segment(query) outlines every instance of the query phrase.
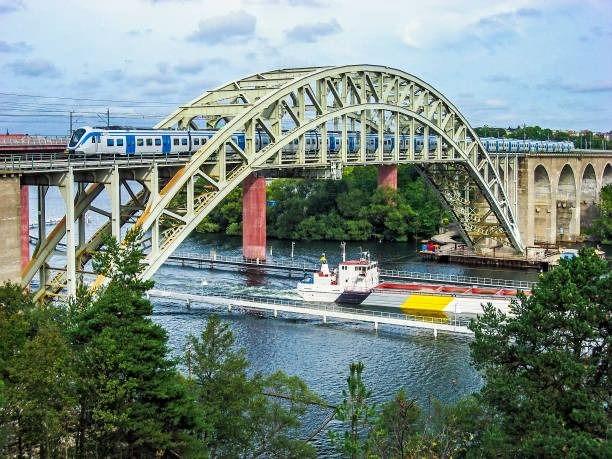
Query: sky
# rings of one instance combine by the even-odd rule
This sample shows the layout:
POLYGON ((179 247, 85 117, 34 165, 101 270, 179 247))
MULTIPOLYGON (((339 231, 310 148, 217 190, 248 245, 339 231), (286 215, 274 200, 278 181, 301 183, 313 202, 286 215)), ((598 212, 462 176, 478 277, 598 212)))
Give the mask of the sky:
POLYGON ((260 71, 301 66, 372 64, 394 67, 422 78, 448 97, 474 126, 515 126, 525 124, 560 129, 612 131, 612 0, 376 0, 214 0, 0 0, 0 131, 64 135, 69 130, 69 112, 74 110, 73 125, 105 124, 108 108, 111 124, 151 126, 180 105, 221 84, 260 71))

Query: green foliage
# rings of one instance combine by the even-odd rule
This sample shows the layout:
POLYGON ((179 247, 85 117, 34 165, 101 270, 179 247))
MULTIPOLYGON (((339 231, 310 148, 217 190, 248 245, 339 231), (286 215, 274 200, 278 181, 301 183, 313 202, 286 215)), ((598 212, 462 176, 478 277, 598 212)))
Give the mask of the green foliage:
POLYGON ((140 235, 137 231, 126 235, 126 244, 120 244, 111 239, 106 242, 106 251, 96 254, 93 264, 99 272, 109 277, 111 281, 90 301, 85 301, 82 309, 76 308, 76 317, 69 333, 78 355, 78 402, 77 455, 140 456, 152 456, 156 454, 185 451, 191 446, 189 433, 199 425, 194 403, 189 397, 186 384, 176 370, 175 362, 167 358, 167 333, 149 318, 152 312, 151 303, 142 295, 153 283, 141 281, 138 276, 143 270, 143 254, 138 243, 140 235))
POLYGON ((204 233, 213 233, 224 232, 229 235, 236 235, 241 234, 242 210, 242 187, 237 187, 229 193, 223 201, 211 211, 211 213, 197 226, 197 231, 204 233))
POLYGON ((369 435, 370 448, 373 454, 380 457, 393 457, 402 458, 406 457, 411 453, 422 449, 419 433, 421 411, 415 399, 408 399, 404 390, 400 389, 393 399, 383 404, 369 435))
POLYGON ((280 371, 266 377, 259 375, 249 377, 246 372, 249 365, 242 350, 234 350, 234 337, 228 325, 221 322, 217 316, 211 316, 199 339, 190 335, 188 339, 184 360, 193 385, 198 404, 206 423, 199 436, 212 457, 315 457, 315 451, 308 443, 294 438, 297 429, 300 425, 299 418, 304 414, 309 403, 317 403, 318 399, 299 378, 287 376, 280 371), (283 404, 278 399, 288 402, 283 404))
POLYGON ((0 439, 6 440, 5 455, 24 455, 28 451, 37 450, 42 457, 57 456, 62 449, 60 445, 72 418, 74 394, 73 382, 73 355, 61 327, 63 321, 63 312, 57 308, 45 305, 37 307, 29 294, 16 284, 4 284, 0 289, 0 377, 3 384, 2 397, 5 401, 0 404, 0 439))
POLYGON ((369 437, 376 410, 375 406, 368 401, 372 395, 363 382, 362 375, 364 367, 362 362, 350 363, 350 373, 347 379, 347 389, 343 389, 343 402, 336 408, 335 419, 342 423, 342 432, 333 430, 329 431, 330 440, 342 453, 351 458, 363 457, 369 452, 369 437))
MULTIPOLYGON (((345 169, 344 177, 339 181, 288 179, 273 180, 267 187, 268 199, 277 203, 267 208, 267 231, 270 236, 282 239, 305 240, 361 240, 378 239, 404 241, 410 237, 433 234, 437 230, 445 216, 437 197, 410 166, 400 166, 398 174, 399 190, 377 189, 377 173, 375 167, 349 167, 345 169)), ((241 234, 242 208, 242 191, 237 187, 222 202, 198 227, 199 232, 223 232, 229 235, 241 234)))
POLYGON ((612 315, 612 284, 608 265, 590 249, 582 249, 578 257, 571 260, 562 260, 560 265, 542 277, 529 297, 523 296, 512 305, 512 316, 499 312, 489 305, 484 314, 470 325, 475 334, 475 339, 471 345, 472 354, 476 367, 483 371, 486 382, 478 398, 501 416, 501 435, 507 439, 508 455, 536 457, 611 457, 612 449, 608 436, 609 430, 608 407, 611 395, 609 378, 610 342, 610 319, 612 315))
POLYGON ((589 232, 599 240, 607 244, 612 244, 612 184, 609 184, 602 188, 600 195, 600 201, 598 205, 599 213, 599 217, 592 222, 589 232))

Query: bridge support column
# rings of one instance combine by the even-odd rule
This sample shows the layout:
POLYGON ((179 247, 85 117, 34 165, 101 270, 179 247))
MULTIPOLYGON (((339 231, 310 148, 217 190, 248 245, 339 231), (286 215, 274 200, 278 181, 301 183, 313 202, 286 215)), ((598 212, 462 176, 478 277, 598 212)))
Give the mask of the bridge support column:
POLYGON ((21 277, 21 251, 22 245, 21 238, 22 234, 21 229, 21 197, 20 180, 18 176, 4 176, 0 178, 0 195, 2 198, 0 201, 0 233, 2 236, 0 239, 0 284, 8 281, 19 282, 21 277))
POLYGON ((397 165, 380 165, 378 168, 378 187, 388 187, 397 190, 397 165))
POLYGON ((265 260, 266 256, 266 182, 264 177, 256 175, 254 172, 243 181, 243 257, 246 259, 256 259, 265 260))
POLYGON ((30 256, 29 233, 29 189, 27 185, 22 185, 20 191, 20 228, 21 250, 21 267, 22 269, 28 264, 30 256))
POLYGON ((65 205, 66 237, 66 283, 68 296, 75 297, 77 288, 75 233, 74 229, 75 213, 75 208, 74 204, 75 192, 74 178, 72 166, 69 166, 68 172, 62 177, 59 188, 65 205))

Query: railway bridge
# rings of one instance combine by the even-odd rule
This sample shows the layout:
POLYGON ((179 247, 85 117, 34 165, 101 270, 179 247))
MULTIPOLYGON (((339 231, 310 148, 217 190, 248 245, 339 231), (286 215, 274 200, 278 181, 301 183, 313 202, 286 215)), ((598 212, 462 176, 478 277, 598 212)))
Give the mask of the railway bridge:
MULTIPOLYGON (((192 155, 140 156, 96 156, 73 160, 62 154, 23 154, 3 157, 0 163, 0 193, 5 198, 0 204, 0 225, 6 237, 0 244, 0 279, 19 279, 26 285, 38 276, 39 294, 54 293, 65 286, 69 294, 76 292, 77 274, 108 233, 120 239, 128 226, 139 225, 150 242, 143 277, 149 278, 214 207, 235 187, 243 186, 243 249, 245 258, 265 258, 265 179, 277 176, 338 177, 345 166, 376 165, 379 169, 379 185, 396 187, 398 164, 413 164, 436 191, 459 224, 464 239, 469 245, 482 246, 501 243, 521 252, 544 233, 532 227, 542 224, 540 195, 535 196, 534 189, 543 189, 540 167, 530 168, 539 161, 550 179, 548 203, 551 212, 559 196, 580 203, 585 189, 591 203, 602 185, 610 180, 610 152, 593 152, 593 161, 588 173, 581 165, 585 153, 568 153, 574 177, 588 176, 587 185, 576 185, 572 195, 566 173, 530 154, 489 154, 463 115, 443 94, 425 82, 403 71, 381 66, 353 65, 338 67, 284 69, 255 74, 208 91, 172 113, 155 128, 218 129, 213 138, 192 155), (30 258, 24 241, 24 186, 36 186, 38 197, 39 242, 30 258), (58 187, 65 204, 66 216, 47 234, 45 230, 45 194, 50 186, 58 187), (340 151, 331 151, 323 141, 316 152, 306 149, 306 133, 316 131, 325 139, 329 129, 341 133, 340 151), (65 270, 51 277, 48 268, 50 258, 62 238, 67 245, 65 270), (417 150, 413 141, 401 150, 399 136, 436 136, 435 148, 417 150), (109 218, 89 239, 85 233, 85 213, 94 211, 109 218), (110 209, 99 209, 91 203, 103 192, 109 195, 110 209), (347 150, 348 132, 360 133, 359 150, 347 150), (270 143, 257 149, 255 135, 263 130, 269 137, 270 143), (379 136, 376 150, 366 149, 366 134, 379 136), (246 133, 243 149, 231 137, 238 132, 246 133), (384 136, 395 135, 392 149, 384 149, 384 136), (289 151, 286 145, 297 145, 289 151)), ((580 228, 579 217, 571 216, 569 225, 561 210, 546 222, 561 222, 564 236, 580 228)), ((543 232, 552 237, 552 228, 543 232)))

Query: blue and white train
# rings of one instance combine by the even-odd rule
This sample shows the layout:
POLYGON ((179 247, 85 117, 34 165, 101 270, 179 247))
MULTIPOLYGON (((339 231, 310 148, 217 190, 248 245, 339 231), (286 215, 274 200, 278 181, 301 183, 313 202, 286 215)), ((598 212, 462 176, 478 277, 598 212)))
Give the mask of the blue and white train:
POLYGON ((576 149, 572 141, 549 141, 529 140, 486 138, 481 138, 481 142, 487 151, 492 152, 509 152, 513 153, 520 152, 546 152, 551 153, 566 152, 570 152, 576 149))
MULTIPOLYGON (((213 130, 198 130, 190 131, 168 130, 134 129, 115 127, 98 128, 94 127, 83 127, 74 131, 68 145, 68 153, 75 156, 100 155, 151 155, 190 154, 195 152, 209 141, 217 131, 213 130)), ((491 152, 570 152, 574 147, 572 142, 548 142, 524 140, 483 138, 482 141, 485 148, 491 152)), ((309 131, 304 136, 304 146, 306 153, 318 152, 322 143, 321 134, 315 131, 309 131)), ((415 135, 414 140, 414 151, 419 153, 424 151, 424 142, 428 147, 428 151, 434 151, 438 146, 438 137, 430 134, 427 143, 422 135, 415 135)), ((331 153, 338 153, 341 148, 341 133, 331 130, 327 135, 327 150, 331 153)), ((359 132, 348 132, 347 137, 347 153, 354 154, 360 150, 361 136, 359 132)), ((379 134, 365 134, 366 152, 374 152, 378 150, 379 134)), ((255 134, 256 151, 264 148, 271 142, 267 133, 258 130, 255 134)), ((386 133, 383 138, 383 152, 390 152, 394 151, 395 135, 386 133)), ((235 133, 231 140, 241 149, 245 149, 245 133, 235 133)), ((399 135, 400 151, 404 152, 408 150, 410 145, 410 136, 399 135)), ((299 141, 296 139, 283 148, 283 152, 297 152, 299 141)), ((228 152, 232 151, 228 145, 228 152)))
MULTIPOLYGON (((68 145, 68 153, 76 156, 99 155, 155 155, 189 153, 194 153, 211 139, 216 132, 215 130, 180 131, 176 130, 129 129, 116 127, 106 128, 83 127, 74 131, 68 145)), ((304 148, 307 153, 319 151, 321 144, 321 134, 315 131, 309 131, 304 136, 304 148)), ((327 145, 328 151, 332 153, 341 151, 341 134, 337 132, 328 132, 327 145)), ((355 153, 359 151, 361 139, 359 132, 348 132, 348 153, 355 153)), ((264 148, 271 142, 267 133, 257 130, 255 134, 256 151, 264 148)), ((373 152, 377 150, 379 139, 377 134, 366 134, 366 151, 373 152)), ((394 149, 395 136, 387 134, 383 138, 385 152, 390 152, 394 149)), ((241 149, 245 149, 245 133, 237 133, 232 136, 232 141, 241 149)), ((416 135, 414 142, 414 148, 417 153, 423 151, 424 136, 416 135)), ((298 148, 298 140, 296 139, 283 148, 283 152, 295 152, 298 148)), ((409 146, 409 136, 400 135, 400 150, 407 150, 409 146)), ((438 137, 431 135, 428 143, 429 151, 433 151, 437 148, 438 137)), ((229 145, 228 152, 232 152, 229 145)))

